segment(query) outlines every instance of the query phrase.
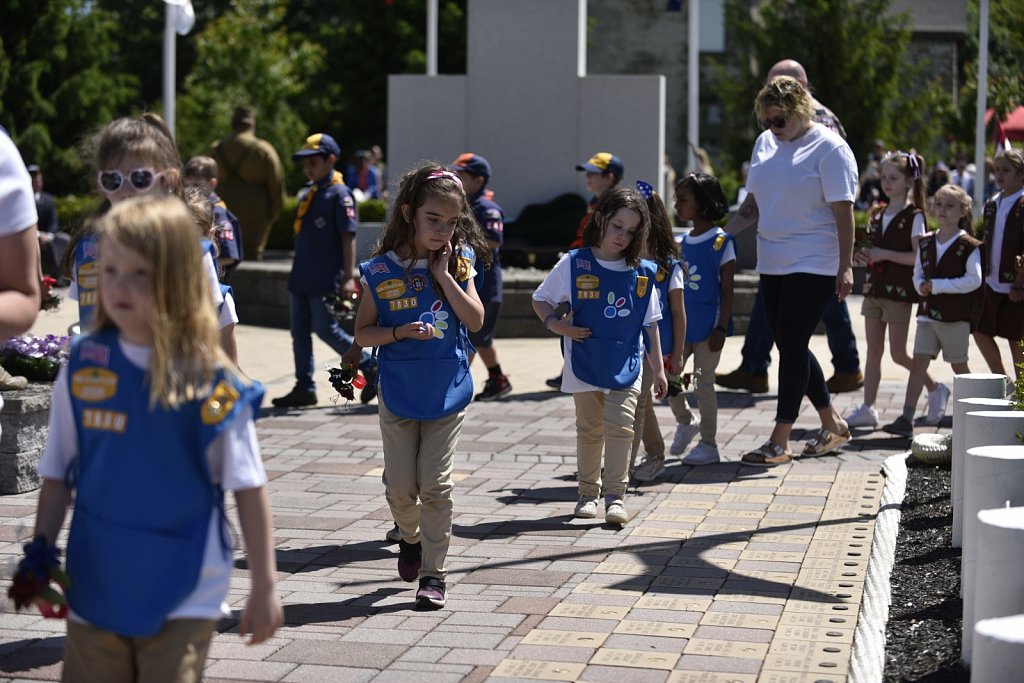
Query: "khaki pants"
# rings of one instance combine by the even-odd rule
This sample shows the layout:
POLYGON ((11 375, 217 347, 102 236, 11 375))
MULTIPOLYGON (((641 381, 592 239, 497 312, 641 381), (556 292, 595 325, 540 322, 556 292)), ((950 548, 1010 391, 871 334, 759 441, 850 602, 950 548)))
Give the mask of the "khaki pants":
POLYGON ((576 410, 577 444, 577 464, 580 496, 596 497, 602 494, 602 451, 604 455, 604 494, 624 497, 627 487, 630 450, 633 437, 633 424, 639 393, 636 387, 623 390, 614 390, 607 394, 601 391, 588 391, 573 394, 576 410))
POLYGON ((422 562, 420 577, 433 577, 444 580, 446 574, 445 562, 450 543, 453 514, 453 484, 454 454, 465 416, 465 410, 434 420, 417 420, 402 418, 391 413, 386 406, 386 400, 382 394, 379 398, 379 416, 383 445, 385 468, 383 477, 387 502, 405 541, 411 543, 422 542, 422 562))
MULTIPOLYGON (((709 349, 707 340, 699 342, 686 344, 684 348, 683 364, 692 354, 694 361, 694 380, 696 384, 694 391, 700 415, 700 429, 701 441, 711 446, 717 446, 717 399, 715 391, 715 373, 721 357, 721 350, 713 352, 709 349)), ((694 416, 683 393, 670 400, 670 406, 678 424, 693 424, 694 416)))
POLYGON ((172 619, 166 621, 162 629, 156 636, 135 638, 122 636, 94 626, 69 620, 68 625, 62 679, 65 683, 93 683, 100 680, 106 683, 200 683, 216 621, 201 619, 172 619))
POLYGON ((654 403, 652 394, 653 372, 646 360, 643 362, 642 382, 638 399, 633 426, 633 436, 630 457, 630 472, 635 463, 641 441, 648 456, 656 459, 665 460, 665 444, 654 411, 654 403))

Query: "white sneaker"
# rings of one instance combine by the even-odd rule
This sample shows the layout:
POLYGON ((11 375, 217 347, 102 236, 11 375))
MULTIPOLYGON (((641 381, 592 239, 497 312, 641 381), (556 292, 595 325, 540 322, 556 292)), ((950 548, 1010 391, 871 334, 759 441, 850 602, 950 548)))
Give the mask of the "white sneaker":
POLYGON ((695 424, 686 425, 678 424, 672 443, 669 449, 669 453, 673 455, 679 455, 685 452, 690 443, 699 433, 699 426, 695 424))
POLYGON ((928 392, 927 405, 927 412, 925 417, 920 423, 931 426, 939 425, 945 416, 946 409, 950 396, 950 391, 947 385, 941 383, 937 385, 935 390, 928 392))
POLYGON ((650 456, 645 456, 644 460, 634 469, 633 475, 633 479, 639 482, 649 482, 655 480, 666 472, 664 465, 664 458, 654 458, 650 456))
POLYGON ((862 404, 847 414, 844 418, 849 427, 864 427, 877 428, 879 424, 879 417, 877 411, 873 408, 865 404, 862 404))
POLYGON ((584 519, 594 519, 597 515, 598 501, 596 497, 581 496, 574 510, 574 517, 584 519))
POLYGON ((689 465, 703 465, 712 464, 720 462, 720 456, 718 448, 703 442, 699 442, 691 451, 687 456, 682 459, 683 463, 689 465))
POLYGON ((627 523, 629 519, 628 513, 621 498, 615 498, 611 499, 606 499, 606 509, 605 520, 607 524, 623 525, 627 523))

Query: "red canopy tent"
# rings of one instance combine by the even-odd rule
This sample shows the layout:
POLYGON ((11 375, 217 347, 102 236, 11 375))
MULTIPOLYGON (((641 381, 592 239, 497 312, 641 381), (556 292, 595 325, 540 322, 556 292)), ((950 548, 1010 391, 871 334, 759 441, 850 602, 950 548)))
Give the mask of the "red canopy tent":
MULTIPOLYGON (((1002 123, 1004 131, 1008 139, 1012 141, 1024 141, 1024 106, 1020 106, 1009 113, 1002 123)), ((986 113, 985 121, 987 126, 990 121, 994 111, 993 109, 989 109, 986 113)))

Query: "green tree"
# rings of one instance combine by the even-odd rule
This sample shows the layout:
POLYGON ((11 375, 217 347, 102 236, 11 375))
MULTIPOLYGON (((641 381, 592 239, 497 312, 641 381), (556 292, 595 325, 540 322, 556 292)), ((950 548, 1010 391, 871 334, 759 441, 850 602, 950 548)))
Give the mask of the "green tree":
POLYGON ((116 70, 116 23, 111 15, 86 0, 8 0, 4 6, 4 17, 0 24, 0 120, 9 131, 28 163, 36 162, 44 167, 48 188, 55 193, 88 191, 89 160, 83 149, 83 140, 90 132, 123 112, 136 97, 137 79, 116 70))
POLYGON ((771 65, 784 58, 795 59, 805 66, 814 96, 834 111, 842 121, 857 159, 864 159, 875 138, 884 138, 903 148, 914 147, 928 155, 934 143, 934 125, 924 125, 930 118, 949 109, 949 97, 922 76, 924 64, 907 64, 906 53, 910 38, 906 15, 892 15, 889 0, 768 0, 753 10, 747 0, 728 0, 726 10, 728 43, 726 57, 713 65, 717 90, 725 105, 727 165, 735 168, 750 155, 751 143, 759 131, 753 117, 753 101, 771 65))
MULTIPOLYGON (((230 118, 235 105, 248 104, 257 110, 257 133, 272 144, 284 158, 306 137, 307 128, 298 111, 308 92, 319 87, 310 78, 319 69, 323 51, 320 47, 287 30, 283 23, 286 3, 282 0, 233 0, 225 13, 214 19, 195 38, 196 62, 185 81, 184 93, 177 101, 177 124, 178 142, 183 158, 206 151, 209 144, 230 131, 230 118)), ((301 182, 301 170, 285 163, 291 186, 301 182)))

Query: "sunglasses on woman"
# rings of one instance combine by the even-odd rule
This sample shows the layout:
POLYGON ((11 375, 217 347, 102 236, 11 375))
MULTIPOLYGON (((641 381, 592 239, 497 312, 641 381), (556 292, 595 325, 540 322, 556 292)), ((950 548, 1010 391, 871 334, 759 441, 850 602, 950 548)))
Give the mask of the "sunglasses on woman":
POLYGON ((763 121, 764 126, 767 127, 779 129, 785 128, 788 120, 788 116, 778 116, 765 119, 763 121))
POLYGON ((144 191, 150 188, 162 174, 155 171, 151 168, 136 168, 125 175, 119 170, 107 170, 98 172, 98 184, 103 193, 112 194, 118 192, 126 181, 137 191, 144 191))

